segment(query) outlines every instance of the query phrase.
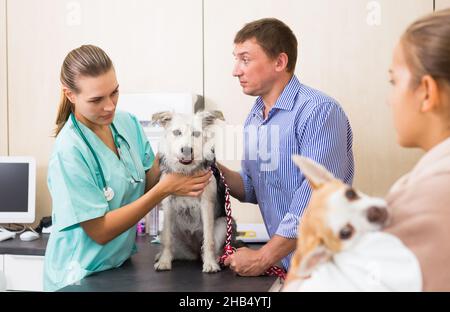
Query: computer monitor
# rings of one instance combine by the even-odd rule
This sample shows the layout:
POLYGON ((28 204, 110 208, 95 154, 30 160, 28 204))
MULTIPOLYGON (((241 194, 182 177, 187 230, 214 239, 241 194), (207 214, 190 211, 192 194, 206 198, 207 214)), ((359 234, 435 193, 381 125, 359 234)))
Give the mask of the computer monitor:
POLYGON ((11 223, 33 223, 35 220, 36 172, 36 163, 34 158, 28 157, 0 156, 0 224, 11 223))

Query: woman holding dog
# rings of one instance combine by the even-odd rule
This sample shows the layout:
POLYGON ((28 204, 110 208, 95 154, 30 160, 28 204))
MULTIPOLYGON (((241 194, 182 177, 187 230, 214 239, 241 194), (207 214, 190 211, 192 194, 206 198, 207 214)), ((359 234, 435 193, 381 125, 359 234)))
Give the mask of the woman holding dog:
POLYGON ((386 198, 390 215, 388 226, 383 230, 391 237, 400 239, 403 245, 392 249, 382 248, 377 254, 372 251, 383 242, 378 241, 366 246, 369 250, 358 252, 362 260, 367 254, 377 255, 370 258, 374 265, 355 259, 339 265, 346 267, 358 268, 354 276, 339 274, 333 274, 334 264, 327 263, 313 274, 310 279, 302 281, 296 289, 321 291, 329 289, 344 289, 362 290, 354 285, 363 285, 366 290, 393 290, 385 285, 400 285, 397 290, 410 289, 428 291, 450 291, 450 272, 448 268, 450 256, 450 245, 448 241, 450 236, 450 71, 450 9, 436 12, 413 23, 402 36, 394 51, 390 73, 392 89, 388 102, 391 108, 399 144, 404 147, 423 149, 426 153, 413 169, 394 184, 386 198), (371 284, 373 275, 391 283, 371 284), (391 255, 402 250, 408 250, 401 259, 391 255), (402 265, 402 270, 391 271, 396 265, 402 265))
POLYGON ((119 87, 112 62, 105 52, 96 46, 86 45, 73 50, 66 56, 61 69, 62 96, 57 117, 56 139, 48 170, 48 185, 52 198, 53 210, 52 214, 53 228, 45 254, 44 287, 46 291, 52 291, 74 283, 93 273, 118 267, 136 251, 135 242, 135 224, 162 200, 169 195, 198 196, 209 182, 212 173, 206 171, 191 177, 175 174, 168 174, 158 182, 159 176, 159 167, 149 143, 136 117, 124 112, 116 111, 119 91, 119 87))
POLYGON ((387 197, 388 204, 392 218, 391 223, 386 231, 398 237, 415 255, 419 261, 422 273, 423 291, 450 291, 450 271, 448 267, 450 256, 450 245, 448 241, 450 234, 450 88, 450 8, 422 18, 411 25, 402 36, 395 50, 390 71, 392 90, 389 100, 392 110, 399 144, 404 147, 417 147, 427 152, 407 176, 406 175, 394 184, 387 197))

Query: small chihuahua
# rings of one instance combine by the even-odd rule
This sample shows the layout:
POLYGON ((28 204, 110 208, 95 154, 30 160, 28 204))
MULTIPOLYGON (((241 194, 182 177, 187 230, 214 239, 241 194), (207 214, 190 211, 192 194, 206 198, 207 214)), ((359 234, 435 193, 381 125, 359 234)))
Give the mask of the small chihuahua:
POLYGON ((373 198, 355 190, 350 186, 337 179, 328 171, 324 167, 305 157, 294 155, 293 160, 308 180, 313 191, 310 201, 299 226, 299 232, 296 252, 292 258, 289 272, 284 286, 284 290, 291 288, 290 284, 298 285, 303 280, 308 278, 319 265, 332 259, 333 255, 341 251, 350 249, 361 236, 368 232, 380 230, 388 222, 388 214, 386 202, 379 198, 373 198))

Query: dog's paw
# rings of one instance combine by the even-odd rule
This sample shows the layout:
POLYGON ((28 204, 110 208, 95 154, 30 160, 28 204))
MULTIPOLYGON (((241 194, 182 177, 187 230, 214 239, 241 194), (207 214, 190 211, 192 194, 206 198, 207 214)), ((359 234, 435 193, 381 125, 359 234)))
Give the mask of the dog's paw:
POLYGON ((161 254, 161 252, 157 253, 157 255, 155 257, 154 262, 157 263, 160 258, 161 254))
POLYGON ((213 261, 211 261, 203 263, 203 269, 202 271, 206 273, 212 273, 220 271, 221 269, 218 263, 217 263, 213 261))
POLYGON ((171 270, 172 265, 171 261, 167 261, 159 260, 160 261, 156 262, 154 266, 155 270, 159 271, 170 270, 171 270))

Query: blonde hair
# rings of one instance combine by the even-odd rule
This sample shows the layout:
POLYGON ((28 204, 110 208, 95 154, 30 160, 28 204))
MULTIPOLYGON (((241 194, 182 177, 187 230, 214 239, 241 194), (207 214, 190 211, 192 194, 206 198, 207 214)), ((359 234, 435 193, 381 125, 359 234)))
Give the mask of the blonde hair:
MULTIPOLYGON (((61 68, 60 79, 62 85, 68 88, 75 93, 79 93, 80 91, 77 85, 77 81, 80 76, 91 77, 97 77, 107 72, 113 67, 113 63, 107 54, 99 47, 92 45, 82 45, 82 46, 71 51, 68 54, 65 58, 61 68)), ((61 96, 56 121, 55 137, 57 136, 65 124, 70 115, 73 110, 73 103, 67 98, 61 89, 61 96)))
POLYGON ((409 26, 401 38, 401 43, 403 48, 407 63, 413 75, 412 83, 413 87, 417 87, 420 83, 423 76, 429 75, 444 87, 450 85, 450 9, 437 11, 418 20, 409 26))

